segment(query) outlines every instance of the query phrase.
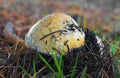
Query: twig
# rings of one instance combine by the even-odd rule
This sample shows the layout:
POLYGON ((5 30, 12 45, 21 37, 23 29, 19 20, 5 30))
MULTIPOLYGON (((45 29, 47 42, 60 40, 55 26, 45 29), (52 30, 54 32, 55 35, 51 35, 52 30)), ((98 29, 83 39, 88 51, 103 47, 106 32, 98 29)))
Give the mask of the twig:
POLYGON ((46 68, 48 67, 46 66, 43 67, 31 77, 34 78, 36 78, 34 77, 46 68))
POLYGON ((55 34, 53 33, 63 32, 65 30, 57 30, 59 31, 55 31, 50 33, 46 35, 39 39, 41 40, 50 35, 55 34))

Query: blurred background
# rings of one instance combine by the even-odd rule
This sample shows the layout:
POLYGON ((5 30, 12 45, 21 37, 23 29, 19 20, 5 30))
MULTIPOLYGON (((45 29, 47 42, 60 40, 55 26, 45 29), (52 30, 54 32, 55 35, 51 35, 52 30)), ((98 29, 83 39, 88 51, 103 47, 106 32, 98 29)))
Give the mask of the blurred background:
MULTIPOLYGON (((56 12, 61 12, 66 13, 72 16, 77 15, 79 15, 86 18, 88 26, 90 25, 91 26, 91 19, 93 19, 92 21, 96 21, 96 19, 98 20, 101 26, 102 26, 101 23, 103 24, 103 23, 107 24, 104 28, 105 31, 109 31, 112 32, 113 30, 118 31, 119 28, 120 30, 120 1, 118 0, 73 0, 75 1, 71 0, 33 0, 35 1, 31 0, 0 0, 0 11, 5 10, 9 11, 9 14, 7 11, 5 15, 6 17, 10 17, 10 18, 6 20, 12 21, 14 20, 12 16, 11 18, 10 12, 13 12, 21 15, 22 14, 27 16, 27 19, 24 20, 28 20, 28 18, 34 19, 36 21, 42 17, 48 14, 56 12)), ((16 20, 17 21, 21 19, 16 20)))

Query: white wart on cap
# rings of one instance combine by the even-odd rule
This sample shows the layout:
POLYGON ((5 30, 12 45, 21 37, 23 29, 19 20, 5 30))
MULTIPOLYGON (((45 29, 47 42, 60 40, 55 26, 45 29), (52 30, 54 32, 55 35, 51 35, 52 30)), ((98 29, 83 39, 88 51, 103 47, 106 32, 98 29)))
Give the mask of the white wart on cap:
POLYGON ((51 54, 51 49, 54 49, 54 53, 56 54, 60 54, 61 51, 63 55, 67 53, 69 48, 69 50, 71 50, 75 48, 78 48, 84 45, 85 41, 85 35, 81 28, 80 30, 78 27, 78 24, 69 16, 65 14, 61 13, 54 13, 56 14, 52 14, 48 15, 40 20, 35 24, 34 24, 28 32, 25 37, 25 44, 29 47, 35 49, 39 52, 46 54, 51 54))

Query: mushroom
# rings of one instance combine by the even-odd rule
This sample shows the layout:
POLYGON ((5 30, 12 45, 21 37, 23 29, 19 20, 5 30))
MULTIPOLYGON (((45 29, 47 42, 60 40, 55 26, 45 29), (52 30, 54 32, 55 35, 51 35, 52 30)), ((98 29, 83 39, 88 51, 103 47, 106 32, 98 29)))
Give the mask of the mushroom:
POLYGON ((31 28, 28 32, 25 37, 25 44, 29 47, 33 49, 37 50, 37 51, 42 53, 51 55, 52 54, 51 49, 55 50, 54 51, 53 53, 57 55, 60 55, 60 52, 63 56, 64 55, 68 53, 68 51, 75 49, 73 48, 78 48, 84 46, 85 42, 85 33, 83 32, 81 27, 79 26, 78 25, 73 18, 68 15, 61 13, 53 13, 55 14, 50 14, 44 17, 31 27, 31 28))

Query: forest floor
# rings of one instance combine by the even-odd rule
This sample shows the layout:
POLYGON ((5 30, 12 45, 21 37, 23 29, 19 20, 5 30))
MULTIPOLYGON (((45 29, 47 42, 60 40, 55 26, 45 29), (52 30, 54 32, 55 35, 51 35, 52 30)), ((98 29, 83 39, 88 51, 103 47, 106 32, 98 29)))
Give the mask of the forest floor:
MULTIPOLYGON (((35 51, 24 47, 24 39, 27 32, 31 27, 34 24, 40 19, 48 14, 56 12, 63 12, 71 16, 76 19, 80 19, 76 21, 81 25, 87 24, 86 25, 87 27, 88 28, 93 31, 98 35, 104 40, 112 42, 113 41, 116 39, 115 36, 116 32, 120 37, 120 14, 95 7, 97 8, 93 9, 92 9, 88 7, 86 8, 82 7, 82 8, 77 4, 65 3, 61 2, 45 1, 37 1, 33 2, 30 0, 30 2, 25 1, 25 2, 15 0, 11 0, 7 2, 0 0, 0 78, 22 78, 20 77, 25 78, 26 76, 26 72, 25 74, 26 70, 30 76, 31 77, 35 77, 34 72, 33 65, 34 67, 34 61, 36 65, 38 68, 36 71, 38 75, 41 71, 45 70, 45 74, 43 71, 42 75, 44 75, 45 75, 48 70, 44 65, 42 62, 42 64, 38 64, 41 63, 39 56, 35 52, 35 51), (21 69, 24 68, 25 68, 25 70, 21 69)), ((118 47, 118 48, 114 50, 118 50, 119 53, 120 51, 120 47, 119 49, 120 43, 118 39, 116 46, 118 47)), ((108 71, 104 71, 104 76, 105 74, 106 78, 111 78, 107 72, 108 71)), ((109 71, 113 74, 114 74, 112 70, 109 71)), ((89 75, 88 76, 89 78, 93 78, 89 75)), ((39 76, 42 78, 45 78, 43 77, 39 76)))

